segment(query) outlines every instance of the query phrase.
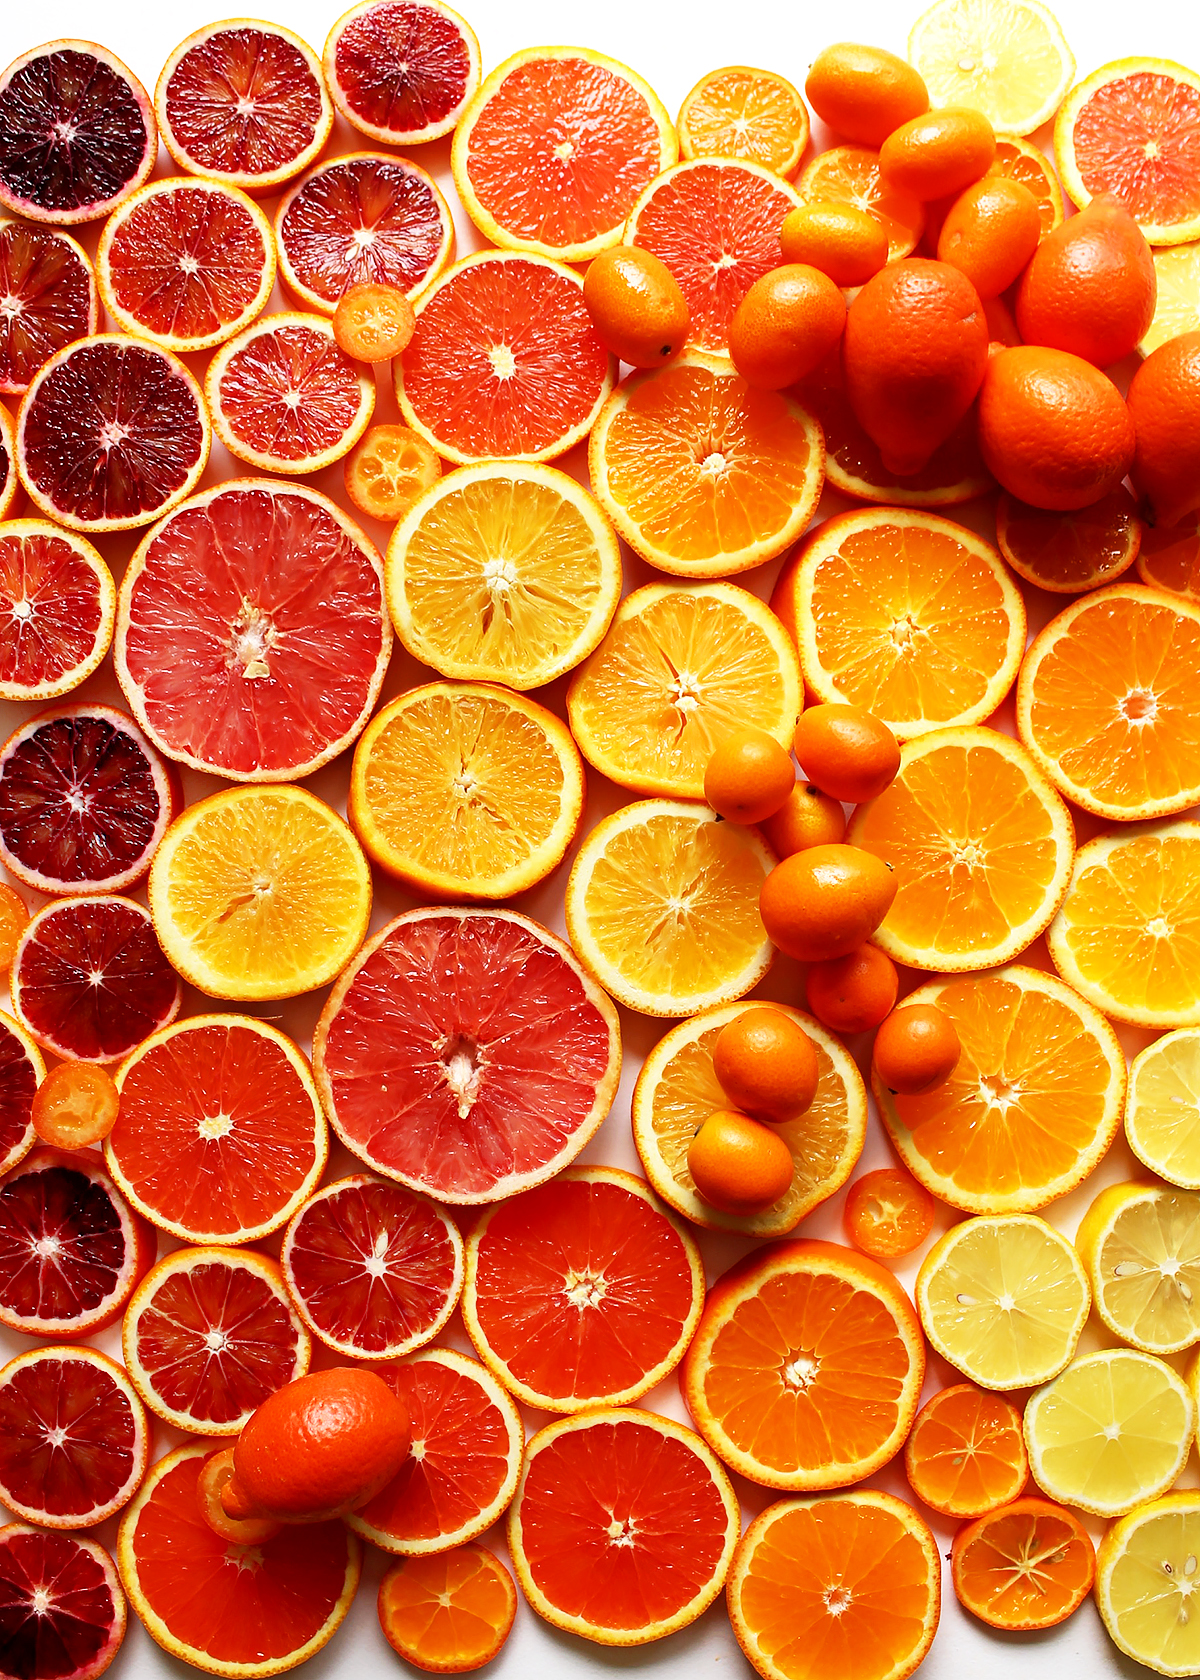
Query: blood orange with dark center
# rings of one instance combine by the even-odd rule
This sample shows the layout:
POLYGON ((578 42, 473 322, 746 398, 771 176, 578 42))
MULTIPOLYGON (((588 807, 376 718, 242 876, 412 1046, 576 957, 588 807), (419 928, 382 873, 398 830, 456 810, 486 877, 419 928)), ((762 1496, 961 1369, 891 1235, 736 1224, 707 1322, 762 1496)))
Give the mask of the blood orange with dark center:
POLYGON ((12 1680, 94 1680, 108 1668, 123 1641, 127 1617, 126 1601, 111 1559, 99 1544, 87 1537, 40 1531, 20 1523, 0 1528, 0 1670, 12 1680))
POLYGON ((480 52, 474 33, 462 18, 439 0, 368 0, 347 12, 332 28, 323 54, 326 80, 340 112, 356 129, 374 139, 397 145, 420 143, 448 134, 455 126, 480 83, 480 52))
POLYGON ((550 1177, 575 1156, 599 1126, 613 1101, 620 1072, 620 1038, 616 1010, 606 994, 584 974, 568 946, 545 928, 517 912, 431 909, 402 914, 368 942, 336 984, 314 1032, 314 1071, 331 1124, 352 1151, 385 1176, 451 1203, 494 1201, 550 1177))
POLYGON ((116 591, 110 571, 97 550, 84 538, 40 520, 15 520, 0 526, 0 698, 27 701, 57 698, 78 686, 99 666, 111 642, 115 617, 116 591))
POLYGON ((351 743, 368 719, 380 689, 392 646, 379 554, 360 529, 325 496, 300 486, 248 479, 203 492, 162 523, 142 544, 126 571, 119 598, 115 658, 118 679, 143 727, 162 750, 183 763, 237 780, 274 781, 305 777, 351 743))
POLYGON ((60 230, 0 218, 0 392, 19 396, 45 361, 64 346, 96 331, 98 320, 98 296, 91 262, 75 239, 60 230))
POLYGON ((17 463, 14 423, 6 408, 0 402, 0 519, 7 515, 14 502, 20 485, 17 463))
POLYGON ((0 1173, 6 1172, 25 1157, 36 1141, 32 1121, 33 1100, 38 1086, 45 1075, 45 1063, 37 1046, 17 1023, 0 1011, 0 1173))

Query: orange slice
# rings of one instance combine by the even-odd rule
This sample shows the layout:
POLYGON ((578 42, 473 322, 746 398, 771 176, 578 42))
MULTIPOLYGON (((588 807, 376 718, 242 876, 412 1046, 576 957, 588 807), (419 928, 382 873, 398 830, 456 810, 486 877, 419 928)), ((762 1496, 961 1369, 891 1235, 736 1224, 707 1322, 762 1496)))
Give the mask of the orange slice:
POLYGON ((1171 594, 1183 596, 1190 601, 1200 603, 1200 513, 1191 513, 1173 527, 1145 527, 1137 560, 1137 572, 1143 583, 1171 594))
POLYGON ((799 91, 783 77, 774 72, 742 66, 731 66, 706 73, 684 98, 677 121, 681 155, 685 159, 716 157, 752 161, 786 178, 795 174, 810 136, 809 114, 799 91))
POLYGON ((883 719, 901 741, 945 726, 979 723, 999 706, 1016 676, 1025 644, 1026 618, 1023 602, 995 549, 966 527, 918 510, 878 509, 841 514, 816 526, 781 574, 770 603, 798 645, 806 684, 822 701, 860 706, 883 719))
POLYGON ((1046 929, 1063 899, 1072 866, 1074 828, 1066 805, 1019 743, 991 730, 977 727, 937 731, 904 744, 898 777, 880 797, 855 811, 846 839, 877 854, 896 872, 899 887, 890 912, 872 938, 895 960, 914 967, 949 972, 980 970, 1012 959, 1046 929))
POLYGON ((1080 593, 1114 581, 1134 563, 1143 539, 1143 529, 1132 495, 1122 484, 1098 502, 1074 512, 1052 512, 1030 507, 1003 491, 996 506, 996 540, 1006 560, 1025 581, 1053 593, 1080 593))
POLYGON ((491 1551, 476 1542, 469 1542, 451 1552, 396 1560, 379 1583, 378 1614, 383 1633, 397 1654, 419 1669, 442 1674, 472 1671, 491 1661, 499 1652, 511 1631, 517 1608, 517 1589, 507 1569, 491 1551))
POLYGON ((0 518, 4 518, 12 508, 20 486, 13 419, 8 410, 0 402, 0 518))
POLYGON ((116 591, 112 575, 100 553, 87 539, 42 519, 5 520, 0 530, 0 698, 11 701, 44 701, 57 699, 74 690, 98 668, 111 646, 116 614, 116 591))
POLYGON ((920 1409, 905 1448, 905 1467, 909 1483, 921 1501, 942 1514, 960 1519, 981 1516, 1019 1497, 1028 1480, 1029 1466, 1020 1411, 1002 1396, 982 1390, 967 1382, 941 1389, 920 1409))
POLYGON ((468 22, 441 0, 362 0, 341 16, 330 30, 321 59, 332 99, 348 123, 371 138, 395 146, 412 146, 450 135, 478 87, 480 73, 480 46, 468 22))
POLYGON ((386 522, 395 522, 405 515, 422 493, 436 483, 441 474, 442 463, 428 441, 404 425, 383 424, 370 427, 343 466, 344 491, 359 513, 386 522))
POLYGON ((806 167, 797 184, 800 197, 806 201, 847 203, 875 217, 884 227, 889 239, 888 261, 894 261, 909 255, 915 250, 925 226, 925 211, 920 201, 885 184, 878 169, 878 152, 864 147, 847 145, 833 147, 817 155, 806 167))
POLYGON ((1091 1591, 1095 1572, 1095 1551, 1089 1534, 1074 1511, 1030 1495, 962 1527, 955 1536, 951 1555, 954 1590, 961 1604, 988 1625, 1005 1630, 1038 1630, 1059 1624, 1076 1611, 1091 1591))
POLYGON ((997 135, 995 159, 987 173, 1006 176, 1026 186, 1037 202, 1044 236, 1062 223, 1065 212, 1061 187, 1050 161, 1038 147, 1023 138, 1007 135, 997 135))
POLYGON ((750 388, 726 361, 692 352, 659 369, 631 376, 615 390, 595 421, 588 450, 592 488, 619 532, 636 552, 662 571, 689 577, 730 576, 775 558, 805 529, 821 493, 825 452, 820 426, 790 394, 750 388))

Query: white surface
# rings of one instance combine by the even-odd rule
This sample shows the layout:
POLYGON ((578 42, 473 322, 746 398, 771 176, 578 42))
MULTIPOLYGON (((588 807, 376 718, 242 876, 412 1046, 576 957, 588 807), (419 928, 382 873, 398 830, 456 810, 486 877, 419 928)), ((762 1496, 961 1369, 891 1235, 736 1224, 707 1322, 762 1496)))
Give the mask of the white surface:
MULTIPOLYGON (((886 0, 849 0, 837 7, 799 6, 795 0, 694 0, 605 0, 598 7, 567 0, 455 0, 480 37, 485 72, 521 46, 563 42, 595 47, 631 64, 651 81, 672 113, 695 81, 709 69, 732 61, 775 68, 802 85, 808 63, 832 39, 868 40, 903 54, 908 27, 923 6, 886 0)), ((604 1671, 640 1673, 653 1680, 751 1676, 719 1601, 693 1627, 653 1646, 609 1650, 549 1629, 522 1601, 509 1644, 487 1672, 508 1680, 575 1680, 604 1671)), ((1007 1680, 1019 1671, 1024 1680, 1098 1680, 1149 1673, 1111 1647, 1090 1600, 1067 1624, 1040 1636, 995 1634, 960 1610, 945 1573, 942 1624, 921 1680, 1007 1680)), ((219 0, 49 0, 33 5, 9 0, 0 10, 0 66, 39 41, 68 35, 100 40, 124 59, 152 92, 161 63, 177 41, 223 12, 219 0)), ((1200 11, 1188 0, 1058 0, 1056 10, 1083 76, 1111 58, 1154 54, 1200 65, 1200 11)), ((362 1587, 347 1623, 328 1648, 305 1667, 308 1680, 337 1680, 410 1671, 386 1646, 375 1616, 375 1588, 387 1560, 369 1546, 362 1587)), ((629 1098, 642 1057, 659 1037, 664 1025, 622 1012, 626 1059, 618 1102, 582 1158, 639 1169, 629 1130, 629 1098)), ((151 1680, 191 1672, 159 1650, 132 1617, 126 1646, 112 1672, 124 1680, 151 1680)), ((341 7, 336 0, 278 0, 263 12, 306 38, 318 52, 341 7)), ((1086 1186, 1048 1211, 1068 1235, 1102 1183, 1133 1177, 1138 1167, 1121 1140, 1086 1186)), ((455 210, 460 255, 480 244, 454 193, 445 141, 412 152, 438 178, 455 210)), ((561 930, 566 865, 540 889, 515 902, 518 907, 561 930)), ((281 1015, 262 1009, 306 1045, 325 993, 283 1006, 281 1015)), ((764 995, 804 1005, 797 966, 782 959, 761 990, 764 995)), ((749 1245, 740 1240, 700 1234, 711 1281, 749 1245)), ((590 772, 586 828, 629 797, 590 772)), ((805 1221, 799 1233, 843 1241, 840 1196, 805 1221)), ((343 808, 347 757, 310 780, 314 791, 343 808)), ((383 699, 426 676, 397 645, 383 699)), ((414 902, 377 879, 374 928, 414 902)), ((891 1163, 888 1148, 874 1113, 859 1172, 891 1163)), ((75 698, 122 700, 108 662, 75 698)), ((688 1421, 673 1379, 642 1403, 688 1421)), ((1027 590, 1032 630, 1040 627, 1065 600, 1027 590)), ((118 577, 137 535, 99 540, 118 577)), ((737 581, 766 597, 778 570, 777 562, 737 581)), ((369 146, 339 120, 330 149, 341 153, 369 146)), ((770 1502, 768 1491, 738 1482, 747 1518, 770 1502)), ((234 475, 227 455, 216 445, 204 484, 234 475)), ((925 1396, 959 1376, 932 1357, 925 1396)), ((626 590, 657 576, 626 552, 626 590)), ((873 1481, 911 1500, 902 1471, 894 1466, 873 1481)), ((926 1511, 946 1555, 956 1525, 926 1511)), ((341 495, 340 466, 311 480, 320 489, 341 495)), ((216 785, 214 779, 185 775, 190 800, 216 785)), ((394 403, 383 381, 376 420, 394 419, 394 403)), ((538 695, 561 713, 565 682, 538 695)), ((986 510, 947 510, 985 530, 986 510)), ((156 1427, 155 1455, 175 1444, 172 1431, 156 1427)), ((1152 1035, 1131 1032, 1122 1034, 1131 1055, 1152 1035)), ((1107 1343, 1093 1322, 1085 1332, 1083 1348, 1107 1343)), ((1041 940, 1023 960, 1049 968, 1041 940)), ((581 450, 563 464, 587 482, 581 450)), ((101 1336, 99 1344, 120 1358, 118 1332, 101 1336)), ((0 704, 0 723, 8 733, 18 709, 0 704)), ((449 1340, 471 1352, 456 1315, 449 1340)), ((506 1556, 500 1524, 484 1540, 506 1556)), ((189 991, 184 1013, 199 1013, 207 1004, 189 991)), ((818 517, 840 510, 843 502, 827 494, 818 517)), ((1194 1449, 1183 1480, 1200 1486, 1194 1449)), ((897 1272, 910 1288, 919 1254, 897 1272)), ((74 229, 94 251, 97 227, 74 229)), ((5 1356, 27 1339, 0 1337, 5 1356)), ((111 1547, 117 1525, 110 1523, 99 1534, 111 1547)), ((1010 707, 994 722, 1012 732, 1010 707)), ((526 1413, 530 1433, 548 1419, 526 1413)), ((1100 827, 1079 825, 1081 842, 1100 827)), ((172 173, 164 151, 157 174, 172 173)), ((1034 137, 1049 148, 1049 129, 1034 137)), ((207 358, 190 358, 198 372, 207 358)))

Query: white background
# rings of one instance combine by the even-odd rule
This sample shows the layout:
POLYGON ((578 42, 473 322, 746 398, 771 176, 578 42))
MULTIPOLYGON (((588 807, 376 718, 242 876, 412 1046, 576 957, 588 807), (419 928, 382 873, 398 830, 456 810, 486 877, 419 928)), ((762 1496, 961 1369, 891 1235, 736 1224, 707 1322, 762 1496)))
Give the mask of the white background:
MULTIPOLYGON (((904 54, 907 31, 919 8, 883 0, 847 0, 835 7, 796 4, 796 0, 693 0, 609 0, 586 6, 575 0, 461 0, 482 45, 484 73, 521 46, 564 42, 597 48, 631 64, 652 82, 672 113, 695 81, 710 68, 733 62, 771 67, 801 85, 813 56, 833 39, 870 41, 904 54)), ((959 1609, 945 1572, 942 1627, 921 1672, 923 1680, 1007 1680, 1019 1670, 1024 1680, 1095 1680, 1147 1674, 1111 1647, 1090 1600, 1070 1621, 1044 1635, 996 1634, 959 1609)), ((513 1635, 489 1672, 513 1680, 571 1680, 603 1672, 641 1674, 652 1680, 751 1676, 719 1601, 695 1625, 655 1645, 620 1651, 590 1644, 548 1628, 522 1601, 513 1635)), ((162 60, 179 40, 220 13, 214 0, 7 0, 0 10, 0 65, 50 36, 99 39, 127 62, 152 93, 162 60)), ((1058 0, 1057 13, 1076 57, 1079 77, 1123 54, 1157 55, 1200 66, 1200 12, 1191 0, 1058 0)), ((375 1587, 387 1560, 369 1546, 362 1587, 347 1623, 328 1648, 306 1666, 311 1680, 385 1674, 404 1666, 383 1640, 375 1616, 375 1587)), ((661 1034, 662 1025, 624 1012, 625 1070, 614 1110, 582 1158, 638 1169, 629 1129, 629 1097, 642 1057, 661 1034)), ((1089 1184, 1048 1211, 1068 1235, 1100 1186, 1140 1172, 1121 1140, 1089 1184)), ((294 29, 319 52, 338 11, 337 0, 281 0, 266 15, 294 29)), ((158 1649, 133 1619, 116 1672, 132 1680, 189 1672, 158 1649)), ((413 156, 437 177, 455 211, 460 255, 480 244, 453 194, 448 141, 414 149, 413 156)), ((550 881, 515 904, 562 932, 562 899, 568 861, 550 881)), ((307 1046, 324 992, 285 1005, 281 1014, 262 1008, 307 1046)), ((585 830, 628 797, 590 772, 585 830)), ((760 991, 804 1006, 800 971, 782 959, 760 991)), ((310 780, 313 790, 343 809, 349 755, 310 780)), ((804 1222, 800 1233, 842 1240, 841 1195, 804 1222)), ((711 1281, 746 1247, 739 1239, 702 1236, 711 1281)), ((384 699, 426 675, 397 644, 384 699)), ((414 902, 377 881, 374 928, 414 902)), ((673 1379, 642 1402, 686 1422, 686 1414, 673 1379)), ((76 698, 121 700, 108 661, 76 698)), ((874 1113, 860 1172, 891 1161, 874 1113)), ((1027 590, 1033 631, 1066 600, 1027 590)), ((99 541, 117 576, 139 534, 99 541)), ((205 485, 245 471, 215 445, 205 485)), ((344 152, 371 147, 338 120, 330 150, 344 152)), ((778 570, 777 562, 737 581, 767 596, 778 570)), ((747 1518, 771 1501, 767 1491, 739 1482, 747 1518)), ((986 504, 949 512, 993 536, 986 504)), ((959 1376, 932 1357, 925 1396, 959 1376)), ((625 551, 627 591, 655 575, 625 551)), ((877 1484, 911 1499, 901 1469, 875 1477, 877 1484)), ((956 1525, 926 1511, 945 1554, 956 1525)), ((319 489, 340 495, 341 471, 337 466, 312 480, 319 489)), ((381 379, 377 421, 395 418, 392 396, 381 379)), ((190 800, 217 784, 189 772, 185 779, 190 800)), ((565 682, 537 695, 561 714, 565 682)), ((1109 1339, 1093 1320, 1081 1347, 1105 1345, 1109 1339)), ((155 1456, 176 1442, 172 1432, 157 1426, 155 1456)), ((1122 1035, 1131 1055, 1151 1036, 1130 1031, 1122 1035)), ((910 1289, 920 1254, 896 1269, 910 1289)), ((99 1342, 119 1359, 119 1334, 110 1330, 99 1342)), ((1023 960, 1049 967, 1041 940, 1023 960)), ((17 721, 16 707, 0 706, 5 733, 17 721)), ((839 498, 826 494, 819 517, 841 510, 839 498)), ((200 1013, 206 1002, 189 991, 184 1013, 200 1013)), ((501 1525, 484 1539, 505 1556, 501 1525)), ((449 1339, 470 1352, 456 1316, 449 1339)), ((1195 1451, 1184 1481, 1200 1486, 1195 1451)), ((1081 842, 1099 827, 1085 817, 1078 826, 1081 842)), ((587 482, 582 458, 561 462, 587 482)), ((331 1166, 352 1171, 349 1157, 336 1150, 331 1166)), ((31 1343, 0 1337, 0 1353, 31 1343)), ((1012 733, 1011 708, 993 721, 1012 733)), ((74 230, 94 250, 95 229, 74 230)), ((530 1431, 547 1419, 527 1412, 530 1431)), ((822 147, 829 139, 817 124, 814 138, 822 147)), ((164 151, 157 174, 172 173, 164 151)), ((111 1547, 115 1522, 100 1532, 111 1547)), ((1034 137, 1050 150, 1048 129, 1034 137)), ((206 358, 190 358, 199 373, 206 358)))

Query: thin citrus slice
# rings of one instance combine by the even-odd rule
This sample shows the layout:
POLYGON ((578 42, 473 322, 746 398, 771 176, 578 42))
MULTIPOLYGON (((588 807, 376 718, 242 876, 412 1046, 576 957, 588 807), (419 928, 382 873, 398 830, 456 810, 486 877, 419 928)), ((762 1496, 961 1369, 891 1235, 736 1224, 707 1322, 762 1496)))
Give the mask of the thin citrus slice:
POLYGON ((1143 583, 1172 595, 1181 596, 1193 603, 1200 603, 1200 513, 1191 513, 1172 527, 1147 527, 1143 530, 1142 543, 1137 559, 1137 572, 1143 583))
POLYGON ((633 1646, 659 1639, 693 1622, 721 1592, 741 1526, 737 1500, 724 1469, 698 1436, 678 1423, 637 1408, 599 1408, 578 1418, 558 1419, 539 1431, 528 1443, 520 1486, 508 1517, 508 1542, 517 1576, 533 1609, 553 1625, 604 1645, 633 1646))
POLYGON ((99 299, 91 261, 76 240, 62 229, 35 226, 0 216, 0 293, 6 304, 0 315, 0 394, 21 395, 45 361, 68 344, 97 332, 99 299))
POLYGON ((915 1293, 922 1326, 934 1350, 976 1385, 992 1390, 1011 1390, 1047 1382, 1070 1362, 1088 1314, 1091 1293, 1083 1266, 1068 1239, 1034 1214, 1012 1214, 968 1219, 953 1226, 939 1239, 920 1266, 915 1293))
POLYGON ((399 1559, 389 1567, 379 1587, 378 1614, 385 1637, 399 1655, 420 1669, 437 1673, 470 1672, 490 1662, 499 1652, 511 1631, 517 1608, 517 1589, 507 1569, 490 1550, 472 1541, 444 1555, 399 1559))
POLYGON ((319 1651, 343 1622, 353 1600, 361 1573, 361 1543, 340 1521, 284 1527, 276 1537, 249 1549, 220 1538, 206 1523, 197 1494, 197 1481, 211 1445, 199 1443, 178 1448, 157 1462, 120 1525, 117 1554, 122 1580, 146 1632, 168 1653, 208 1673, 236 1680, 261 1680, 294 1667, 319 1651))
POLYGON ((962 525, 923 511, 889 508, 843 513, 816 526, 780 575, 770 602, 798 646, 805 682, 821 701, 854 705, 881 717, 900 741, 948 726, 979 723, 997 709, 1015 679, 1025 645, 1027 614, 995 548, 962 525))
POLYGON ((1053 593, 1077 594, 1113 582, 1134 563, 1141 545, 1143 529, 1132 494, 1122 484, 1091 506, 1069 513, 1049 512, 1031 507, 1002 492, 996 507, 997 542, 1006 560, 1025 581, 1053 593))
POLYGON ((802 201, 845 203, 873 216, 883 225, 889 240, 888 261, 895 261, 909 255, 915 250, 925 226, 925 211, 920 201, 884 183, 879 171, 877 152, 864 146, 835 146, 817 154, 807 166, 796 184, 802 201))
POLYGON ((1143 1352, 1162 1355, 1178 1352, 1200 1341, 1200 1195, 1186 1190, 1142 1182, 1110 1185, 1097 1196, 1081 1220, 1075 1243, 1090 1280, 1096 1312, 1112 1334, 1143 1352))
POLYGON ((427 142, 452 132, 477 89, 480 77, 480 46, 467 21, 440 0, 363 0, 338 19, 326 40, 323 57, 325 77, 339 111, 353 127, 375 140, 401 146, 427 142))
POLYGON ((360 514, 393 524, 406 514, 422 494, 436 483, 442 472, 441 460, 428 442, 409 427, 398 425, 373 425, 343 464, 344 491, 360 514))
POLYGON ((1104 1627, 1119 1650, 1154 1672, 1173 1677, 1190 1676, 1200 1665, 1200 1622, 1192 1613, 1196 1556, 1200 1550, 1200 1492, 1188 1490, 1170 1493, 1139 1508, 1112 1524, 1100 1543, 1096 1560, 1095 1599, 1104 1627))
POLYGON ((229 788, 191 805, 167 832, 155 856, 149 887, 150 908, 162 946, 183 978, 213 996, 246 1001, 293 996, 329 983, 344 967, 364 939, 370 916, 371 884, 368 864, 348 825, 325 804, 303 788, 281 786, 229 788))
POLYGON ((1138 347, 1143 356, 1148 355, 1162 344, 1177 336, 1200 329, 1200 240, 1155 251, 1153 257, 1156 282, 1156 300, 1152 324, 1138 347))
POLYGON ((0 1174, 6 1173, 25 1157, 36 1141, 32 1120, 32 1110, 35 1093, 46 1072, 45 1062, 36 1044, 15 1020, 0 1011, 0 1174))
POLYGON ((932 1194, 965 1212, 993 1214, 1036 1211, 1075 1188, 1101 1161, 1120 1128, 1126 1089, 1125 1059, 1117 1036, 1102 1015, 1054 976, 1017 964, 990 974, 929 982, 904 998, 905 1005, 933 1005, 953 1022, 962 1048, 957 1065, 947 1080, 923 1095, 891 1093, 876 1072, 873 1082, 877 1104, 890 1138, 907 1167, 932 1194))
POLYGON ((590 49, 567 47, 528 48, 503 61, 484 81, 460 121, 454 137, 451 165, 461 200, 477 227, 493 244, 580 263, 620 241, 625 223, 643 187, 677 161, 678 143, 670 117, 649 85, 627 66, 590 49))
POLYGON ((953 1586, 961 1604, 988 1625, 1007 1631, 1036 1631, 1059 1624, 1076 1611, 1091 1591, 1096 1563, 1092 1541, 1076 1514, 1060 1506, 1030 1495, 962 1527, 955 1536, 951 1556, 953 1586))
POLYGON ((922 1502, 942 1514, 958 1519, 982 1516, 1018 1498, 1026 1485, 1029 1469, 1020 1413, 1007 1399, 965 1382, 938 1390, 920 1410, 905 1448, 905 1467, 909 1483, 922 1502))
POLYGON ((583 767, 570 731, 551 712, 522 696, 491 685, 438 683, 411 689, 375 715, 356 748, 350 780, 349 818, 368 855, 378 865, 426 897, 498 901, 536 885, 559 866, 581 820, 585 794, 583 767))
POLYGON ((6 408, 0 402, 0 519, 4 518, 12 508, 21 486, 19 474, 14 423, 6 408))
POLYGON ((19 1523, 0 1528, 0 1574, 6 1605, 6 1664, 24 1680, 94 1680, 108 1668, 123 1642, 127 1619, 126 1600, 110 1557, 100 1545, 88 1537, 64 1534, 49 1534, 19 1523))
POLYGON ((998 135, 995 157, 988 173, 1001 175, 1017 181, 1028 188, 1037 201, 1043 236, 1062 223, 1065 211, 1061 186, 1048 158, 1037 146, 1024 139, 1010 135, 998 135))
POLYGON ((1038 0, 937 0, 912 26, 908 42, 908 58, 926 82, 932 106, 968 107, 982 111, 998 134, 1025 136, 1053 118, 1073 80, 1076 64, 1056 19, 1038 0))
POLYGON ((740 66, 731 66, 707 72, 685 96, 677 121, 681 156, 686 160, 715 157, 751 161, 786 178, 796 174, 810 135, 809 113, 797 88, 776 72, 740 66))
POLYGON ((846 839, 882 858, 899 877, 891 910, 872 938, 895 960, 914 967, 951 972, 983 969, 1014 958, 1045 930, 1062 902, 1073 865, 1074 829, 1068 808, 1020 744, 993 730, 977 727, 934 731, 904 744, 898 776, 882 795, 855 811, 846 839))
POLYGON ((87 539, 41 520, 31 519, 0 523, 0 698, 8 700, 46 700, 58 698, 77 687, 98 668, 111 643, 117 597, 111 573, 100 554, 87 539))
POLYGON ((1200 1112, 1200 1027, 1165 1033, 1139 1053, 1130 1065, 1125 1124, 1126 1138, 1135 1156, 1160 1177, 1182 1188, 1200 1190, 1200 1137, 1195 1121, 1200 1112))
POLYGON ((724 577, 755 567, 778 555, 805 530, 822 490, 825 452, 820 424, 788 393, 751 388, 724 359, 692 352, 659 369, 632 375, 615 390, 592 427, 588 467, 594 491, 620 534, 638 554, 662 571, 689 577, 724 577))
POLYGON ((616 1010, 604 992, 587 977, 564 942, 531 919, 508 910, 430 909, 402 914, 374 936, 340 977, 314 1030, 314 1072, 330 1122, 346 1146, 384 1176, 450 1203, 472 1204, 502 1199, 554 1175, 581 1150, 612 1106, 620 1074, 620 1036, 616 1010))

